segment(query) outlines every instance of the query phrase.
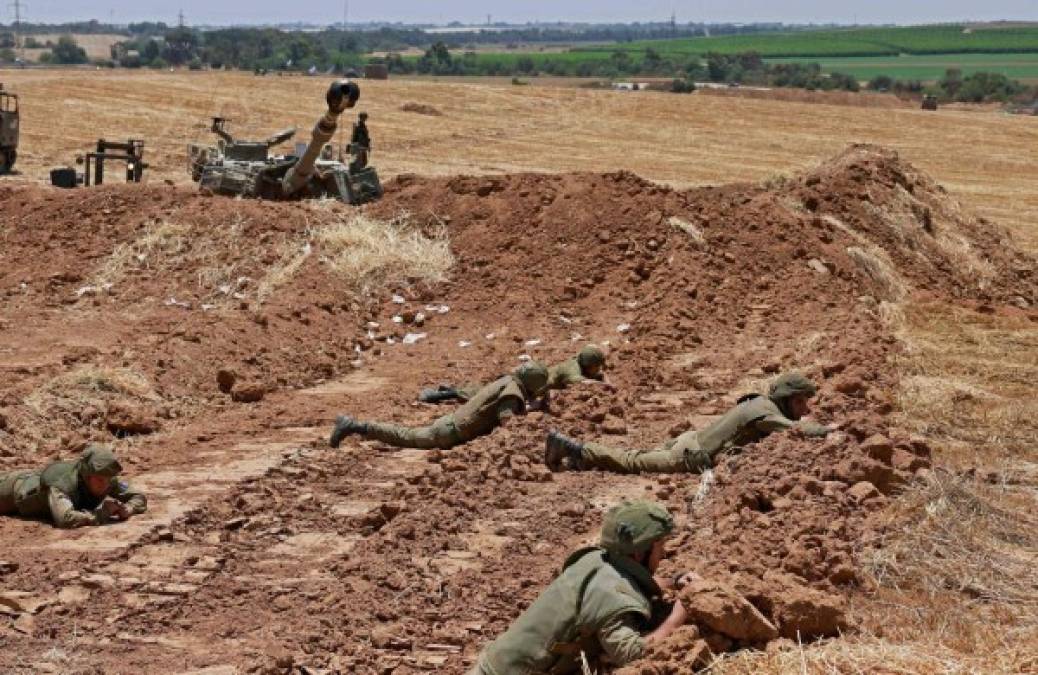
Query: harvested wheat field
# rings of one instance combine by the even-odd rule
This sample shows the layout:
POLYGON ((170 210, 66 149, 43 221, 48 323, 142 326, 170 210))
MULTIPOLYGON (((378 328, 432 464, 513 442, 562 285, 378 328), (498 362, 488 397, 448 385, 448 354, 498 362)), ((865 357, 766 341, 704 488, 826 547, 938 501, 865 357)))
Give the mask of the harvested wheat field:
POLYGON ((29 72, 4 80, 24 98, 20 175, 0 178, 0 370, 0 470, 31 467, 99 442, 113 443, 131 478, 150 495, 149 511, 117 526, 66 531, 12 517, 0 520, 0 656, 11 672, 354 673, 463 673, 550 580, 568 553, 595 538, 604 508, 624 497, 648 496, 666 503, 679 521, 663 574, 693 568, 704 579, 680 591, 693 621, 623 673, 1033 672, 1038 666, 1035 377, 1038 373, 1037 125, 1032 120, 969 112, 928 113, 756 100, 412 81, 362 84, 386 197, 372 204, 257 202, 201 194, 188 180, 182 149, 204 138, 207 115, 229 116, 238 135, 263 137, 290 123, 307 129, 321 111, 323 80, 220 74, 70 74, 29 72), (794 368, 821 384, 813 415, 841 427, 824 441, 777 434, 722 459, 711 474, 634 477, 595 472, 551 474, 541 463, 547 429, 643 448, 706 423, 780 372, 794 368), (591 340, 609 346, 609 387, 575 387, 553 395, 551 406, 450 451, 401 450, 351 439, 333 451, 326 440, 336 413, 420 425, 447 410, 415 401, 419 389, 445 382, 487 381, 529 356, 553 364, 591 340), (148 183, 62 191, 42 184, 47 169, 86 149, 98 137, 147 139, 148 183))

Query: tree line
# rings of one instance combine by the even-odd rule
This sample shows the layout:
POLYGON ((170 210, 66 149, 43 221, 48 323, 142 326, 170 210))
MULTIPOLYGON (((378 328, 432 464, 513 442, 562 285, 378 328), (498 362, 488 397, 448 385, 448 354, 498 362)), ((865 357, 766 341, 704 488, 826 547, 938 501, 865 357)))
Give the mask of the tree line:
MULTIPOLYGON (((311 70, 342 73, 373 63, 384 63, 393 74, 512 76, 556 75, 610 79, 641 76, 672 79, 671 91, 692 92, 695 81, 747 85, 859 92, 859 81, 848 73, 824 72, 818 63, 794 62, 770 63, 754 51, 735 54, 708 53, 701 56, 663 54, 649 47, 642 52, 617 50, 609 54, 578 52, 551 54, 479 54, 471 50, 456 53, 449 38, 436 41, 417 57, 403 57, 396 49, 428 43, 429 35, 419 30, 386 28, 375 31, 328 30, 315 33, 289 32, 273 29, 236 28, 207 31, 147 23, 132 26, 141 33, 115 45, 110 58, 98 64, 131 68, 150 67, 230 68, 261 71, 284 70, 311 70), (369 52, 389 52, 385 57, 370 57, 369 52)), ((903 95, 933 94, 945 101, 1005 101, 1038 94, 1021 83, 1000 74, 981 72, 966 76, 954 68, 929 87, 918 81, 879 76, 868 82, 867 89, 903 95)), ((87 63, 87 53, 66 34, 54 42, 41 43, 28 35, 25 46, 50 47, 40 60, 58 64, 87 63)), ((14 35, 0 31, 0 61, 14 61, 14 35)))

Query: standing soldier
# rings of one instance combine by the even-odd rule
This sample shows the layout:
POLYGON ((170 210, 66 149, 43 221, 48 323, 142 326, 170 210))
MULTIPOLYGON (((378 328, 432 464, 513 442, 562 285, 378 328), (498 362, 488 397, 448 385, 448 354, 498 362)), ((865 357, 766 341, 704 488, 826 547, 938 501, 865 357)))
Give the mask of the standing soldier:
POLYGON ((368 164, 369 155, 371 147, 371 141, 369 132, 366 126, 366 120, 368 116, 366 112, 360 112, 358 116, 358 121, 354 123, 353 128, 350 145, 350 151, 353 158, 349 165, 349 171, 352 173, 365 168, 368 164))
POLYGON ((580 549, 568 557, 558 576, 505 633, 486 647, 469 675, 556 674, 580 673, 584 657, 595 672, 603 665, 622 666, 640 658, 649 644, 665 639, 686 621, 687 613, 680 601, 676 602, 662 623, 653 627, 653 610, 662 604, 660 583, 653 577, 664 554, 664 542, 675 526, 664 506, 648 501, 633 501, 614 506, 605 516, 599 546, 580 549))
MULTIPOLYGON (((595 345, 589 344, 580 350, 576 356, 550 367, 548 389, 564 389, 571 385, 586 381, 603 382, 606 357, 602 349, 595 345)), ((421 402, 434 403, 451 400, 467 401, 481 389, 480 385, 469 384, 458 387, 443 385, 436 389, 423 389, 418 397, 421 402)))
POLYGON ((145 495, 136 491, 125 481, 117 478, 123 469, 112 452, 104 446, 90 445, 78 460, 73 462, 61 461, 52 463, 41 471, 19 471, 0 474, 0 515, 19 515, 26 518, 51 519, 59 528, 71 528, 106 524, 115 521, 125 520, 146 510, 147 502, 145 495))
POLYGON ((332 448, 338 447, 345 436, 354 435, 400 447, 447 449, 487 434, 513 416, 525 414, 528 403, 540 398, 546 390, 549 376, 547 368, 538 362, 523 363, 513 374, 504 376, 485 386, 453 413, 442 416, 428 426, 416 428, 373 422, 361 422, 346 416, 338 417, 329 441, 332 448))
POLYGON ((600 469, 621 473, 660 473, 701 472, 713 466, 716 458, 721 453, 736 452, 745 445, 759 440, 776 431, 793 430, 807 437, 825 437, 833 428, 800 420, 810 412, 809 400, 816 394, 816 387, 808 378, 796 373, 780 375, 770 386, 768 395, 753 394, 740 398, 738 404, 705 429, 688 431, 652 450, 645 451, 620 449, 596 443, 580 443, 553 431, 547 436, 545 462, 553 472, 568 468, 573 470, 600 469))

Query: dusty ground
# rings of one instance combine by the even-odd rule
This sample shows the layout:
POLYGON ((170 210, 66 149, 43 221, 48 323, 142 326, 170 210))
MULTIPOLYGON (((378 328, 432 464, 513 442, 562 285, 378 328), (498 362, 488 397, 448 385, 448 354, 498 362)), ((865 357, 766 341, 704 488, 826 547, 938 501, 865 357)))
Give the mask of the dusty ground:
MULTIPOLYGON (((976 210, 1005 226, 1016 227, 1032 243, 1037 235, 1030 225, 1038 219, 1038 166, 1030 149, 1038 146, 1038 121, 1032 118, 947 110, 934 115, 918 110, 875 110, 836 106, 652 93, 629 94, 550 87, 490 86, 451 82, 393 81, 365 82, 360 107, 369 111, 377 164, 387 177, 403 172, 437 175, 526 171, 632 171, 643 177, 680 187, 766 179, 805 169, 841 151, 849 142, 870 142, 896 149, 976 210), (445 114, 439 118, 401 111, 406 102, 428 103, 445 114)), ((185 147, 188 142, 209 141, 208 118, 217 114, 230 117, 241 136, 261 138, 292 124, 307 134, 319 114, 326 79, 210 73, 105 73, 0 71, 0 77, 12 90, 23 94, 23 143, 18 166, 28 177, 45 180, 51 167, 70 163, 103 136, 110 139, 145 137, 152 182, 165 178, 187 183, 185 147)))
MULTIPOLYGON (((0 469, 37 464, 96 440, 113 441, 153 500, 149 514, 117 527, 67 533, 15 519, 1 522, 3 592, 28 592, 0 623, 4 662, 17 672, 233 672, 238 671, 459 672, 543 587, 565 552, 593 536, 603 506, 625 495, 648 494, 669 502, 682 523, 670 567, 694 567, 713 584, 689 594, 698 623, 636 672, 685 672, 714 653, 726 672, 842 671, 1023 672, 1035 666, 1033 384, 1038 352, 1035 258, 996 224, 972 214, 1015 213, 1008 225, 1024 234, 1032 196, 1006 167, 1034 176, 1034 159, 1006 157, 1007 137, 1029 138, 1035 127, 975 114, 942 118, 944 126, 975 119, 993 134, 968 190, 945 192, 954 162, 931 154, 936 183, 910 157, 912 133, 868 115, 905 115, 924 130, 936 120, 910 111, 853 111, 905 151, 844 147, 831 126, 834 157, 802 174, 760 152, 745 166, 714 144, 714 164, 697 162, 686 139, 685 181, 673 145, 658 145, 659 161, 609 144, 626 127, 647 138, 662 134, 609 94, 390 83, 368 109, 431 144, 385 148, 386 173, 398 174, 384 201, 363 210, 370 222, 398 221, 361 237, 351 209, 336 205, 263 204, 206 197, 156 178, 178 178, 173 135, 162 135, 152 184, 63 193, 29 184, 41 155, 0 184, 3 238, 0 469), (843 432, 824 444, 777 437, 721 465, 708 486, 694 477, 643 479, 595 474, 548 476, 538 463, 547 427, 642 447, 699 424, 786 367, 803 369, 823 383, 817 417, 842 424, 843 432), (581 389, 558 396, 549 415, 539 413, 457 451, 430 454, 352 443, 333 453, 323 443, 336 412, 419 423, 441 412, 413 402, 416 389, 440 382, 492 377, 526 354, 548 361, 565 358, 587 339, 610 343, 616 391, 581 389), (556 118, 574 124, 573 102, 595 101, 606 120, 580 139, 590 173, 427 178, 407 174, 575 168, 567 152, 539 154, 550 166, 525 166, 541 128, 522 119, 511 135, 474 137, 453 150, 445 167, 420 163, 445 148, 435 127, 478 129, 478 115, 456 95, 470 96, 473 109, 555 100, 556 118), (693 189, 657 186, 616 166, 673 182, 722 181, 704 171, 766 182, 693 189), (409 100, 424 100, 448 114, 429 118, 398 111, 409 100), (418 310, 428 315, 423 325, 393 322, 418 310), (741 624, 723 609, 745 598, 741 624), (217 386, 221 370, 234 375, 230 395, 217 386), (508 157, 517 164, 484 166, 481 156, 508 157), (427 335, 412 346, 400 344, 406 333, 427 335)), ((765 102, 660 97, 658 106, 719 106, 751 116, 767 110, 780 156, 808 138, 810 127, 765 102)), ((139 92, 140 100, 202 81, 180 76, 139 92)), ((840 107, 790 105, 827 125, 840 107)), ((285 88, 316 89, 309 80, 291 79, 285 88)), ((499 111, 482 132, 506 121, 499 111)))

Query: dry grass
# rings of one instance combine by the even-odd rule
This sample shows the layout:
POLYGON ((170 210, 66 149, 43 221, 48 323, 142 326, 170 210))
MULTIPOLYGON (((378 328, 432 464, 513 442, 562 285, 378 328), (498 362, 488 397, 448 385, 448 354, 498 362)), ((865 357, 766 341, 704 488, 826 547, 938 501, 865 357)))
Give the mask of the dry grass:
POLYGON ((1031 491, 1007 484, 987 485, 974 479, 938 471, 925 485, 914 487, 901 497, 886 517, 895 528, 884 539, 881 546, 868 552, 865 558, 866 567, 878 584, 887 588, 920 590, 932 597, 951 590, 975 600, 1028 612, 1032 630, 1038 630, 1038 576, 1032 574, 1038 564, 1038 518, 1034 517, 1037 496, 1031 491), (911 523, 907 530, 900 527, 901 523, 911 523))
POLYGON ((1004 465, 1008 462, 1035 461, 1035 450, 1038 446, 1038 401, 1034 384, 1038 379, 1038 325, 1025 318, 979 314, 970 310, 935 304, 909 306, 901 315, 900 335, 908 350, 899 364, 903 374, 903 386, 899 399, 904 413, 900 425, 935 440, 940 445, 942 462, 960 465, 1004 465))
POLYGON ((161 269, 167 267, 172 260, 180 258, 190 246, 189 239, 191 228, 185 225, 165 221, 150 227, 133 242, 120 244, 115 247, 112 253, 96 272, 93 281, 98 287, 114 285, 123 281, 132 270, 161 269))
POLYGON ((415 225, 406 213, 388 222, 363 215, 348 217, 343 215, 335 222, 319 227, 314 234, 314 240, 319 247, 322 260, 326 261, 332 271, 352 289, 365 293, 391 284, 421 281, 438 282, 446 280, 453 259, 444 230, 428 235, 415 225))
POLYGON ((1008 654, 985 650, 972 654, 966 654, 924 641, 914 642, 897 642, 866 634, 862 634, 812 645, 790 645, 785 648, 767 652, 741 652, 724 656, 703 672, 730 675, 786 675, 790 673, 858 675, 870 674, 897 675, 965 675, 1033 672, 1038 665, 1034 660, 1021 655, 1022 646, 1013 647, 1008 654))
POLYGON ((168 290, 174 295, 186 292, 199 295, 209 304, 218 305, 224 302, 234 302, 255 290, 255 281, 249 276, 263 267, 260 257, 266 250, 255 245, 245 232, 250 220, 236 213, 229 222, 212 222, 206 219, 189 222, 166 220, 150 225, 132 241, 119 244, 95 272, 89 285, 99 289, 107 289, 123 284, 137 274, 174 280, 182 269, 196 270, 185 288, 168 290))
POLYGON ((280 261, 272 265, 257 287, 259 300, 268 300, 276 290, 291 282, 306 261, 313 255, 352 292, 370 294, 389 285, 426 281, 435 283, 446 280, 454 261, 449 245, 445 228, 438 228, 430 233, 415 225, 406 213, 387 221, 363 215, 343 214, 335 202, 314 202, 307 205, 315 215, 314 225, 282 255, 280 261))
POLYGON ((155 401, 159 398, 146 377, 138 372, 124 368, 102 368, 94 366, 87 366, 59 375, 40 386, 25 399, 26 406, 40 415, 48 415, 59 411, 77 411, 89 405, 94 405, 107 396, 112 395, 137 399, 155 401))
MULTIPOLYGON (((1038 147, 1038 127, 1025 117, 949 110, 936 114, 912 109, 884 110, 769 100, 643 92, 637 96, 556 86, 538 86, 536 77, 532 87, 515 87, 502 82, 403 80, 363 83, 361 107, 367 111, 375 145, 374 163, 386 177, 405 172, 442 175, 523 171, 613 171, 626 168, 648 178, 682 186, 761 180, 817 165, 855 140, 890 146, 938 180, 970 208, 1012 227, 1038 248, 1038 192, 1038 157, 1025 149, 1038 147), (433 106, 444 113, 442 118, 403 113, 400 107, 409 100, 433 106)), ((213 114, 233 118, 232 130, 242 138, 262 138, 290 124, 308 131, 320 113, 325 83, 323 78, 259 77, 241 73, 25 71, 4 73, 5 85, 22 95, 24 115, 19 165, 27 177, 44 182, 51 167, 68 164, 101 136, 112 139, 144 137, 150 178, 190 182, 185 168, 186 144, 211 140, 207 119, 213 114)))
POLYGON ((877 246, 869 246, 868 249, 857 247, 847 247, 846 252, 878 286, 883 291, 880 299, 895 302, 904 298, 907 292, 906 286, 885 251, 877 246))

